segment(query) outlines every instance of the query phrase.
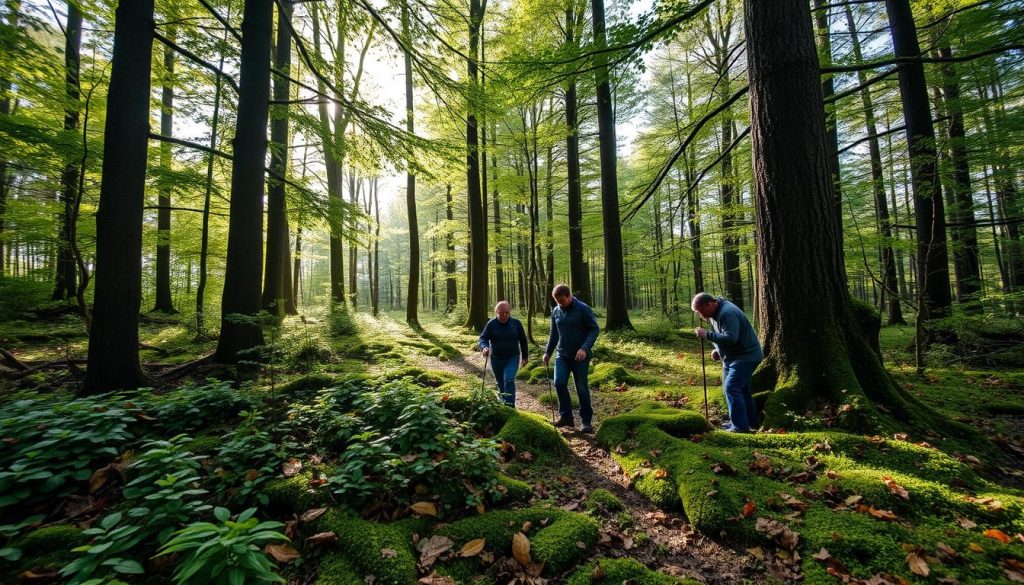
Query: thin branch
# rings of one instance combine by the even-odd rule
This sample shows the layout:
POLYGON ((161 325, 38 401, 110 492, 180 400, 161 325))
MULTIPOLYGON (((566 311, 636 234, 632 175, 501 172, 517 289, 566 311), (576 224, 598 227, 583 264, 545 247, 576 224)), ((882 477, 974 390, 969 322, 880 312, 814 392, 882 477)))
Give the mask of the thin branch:
POLYGON ((231 76, 220 69, 216 66, 202 59, 202 58, 160 34, 154 31, 154 38, 166 46, 190 59, 224 79, 235 90, 236 94, 240 92, 240 88, 231 76))

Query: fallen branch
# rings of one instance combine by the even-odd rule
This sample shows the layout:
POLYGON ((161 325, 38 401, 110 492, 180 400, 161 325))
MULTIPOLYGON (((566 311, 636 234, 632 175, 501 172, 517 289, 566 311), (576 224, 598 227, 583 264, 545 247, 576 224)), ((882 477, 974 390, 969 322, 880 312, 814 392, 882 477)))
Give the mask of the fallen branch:
POLYGON ((205 364, 212 363, 214 354, 212 353, 194 360, 171 368, 158 374, 161 378, 174 379, 182 376, 187 372, 192 369, 205 364))
POLYGON ((10 352, 0 348, 0 356, 2 356, 5 363, 12 368, 23 371, 29 369, 29 366, 19 360, 10 352))

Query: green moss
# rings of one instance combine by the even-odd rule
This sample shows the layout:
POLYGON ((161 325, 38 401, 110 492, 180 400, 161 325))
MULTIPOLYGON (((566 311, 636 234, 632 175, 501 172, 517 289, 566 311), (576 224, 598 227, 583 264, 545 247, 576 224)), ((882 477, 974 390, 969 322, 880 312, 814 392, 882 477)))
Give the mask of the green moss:
POLYGON ((589 385, 594 388, 610 388, 624 383, 630 385, 635 385, 642 384, 644 380, 640 377, 633 375, 621 365, 615 363, 603 362, 594 366, 592 371, 589 375, 589 385))
POLYGON ((630 434, 637 428, 646 424, 653 425, 671 435, 681 438, 708 431, 710 427, 705 418, 696 412, 669 407, 657 402, 649 402, 641 405, 628 413, 610 418, 603 422, 598 432, 597 437, 598 442, 607 447, 612 448, 627 440, 630 434))
MULTIPOLYGON (((553 392, 548 392, 540 395, 538 399, 539 403, 544 406, 558 406, 558 401, 557 397, 553 392)), ((570 399, 573 408, 578 409, 580 405, 578 397, 574 392, 570 392, 570 399)))
POLYGON ((561 434, 541 415, 516 410, 512 412, 507 420, 495 437, 500 440, 504 440, 515 445, 519 452, 527 451, 532 452, 536 455, 545 454, 560 457, 569 454, 569 448, 561 434))
POLYGON ((198 455, 213 455, 218 452, 223 443, 223 439, 218 435, 202 435, 194 438, 188 444, 189 451, 198 455))
POLYGON ((437 388, 452 380, 451 376, 442 372, 424 370, 424 369, 416 367, 403 367, 379 376, 378 382, 382 384, 388 382, 408 378, 418 385, 427 388, 437 388))
POLYGON ((501 504, 516 502, 526 502, 533 496, 532 487, 527 483, 502 474, 498 474, 498 479, 500 484, 504 489, 504 493, 500 500, 501 504))
POLYGON ((531 508, 517 511, 504 510, 494 511, 455 522, 439 530, 438 534, 452 538, 457 549, 470 540, 485 538, 485 550, 511 554, 512 537, 522 529, 527 521, 532 525, 526 535, 531 541, 531 556, 536 563, 544 563, 546 572, 556 573, 568 569, 587 556, 590 549, 596 544, 599 526, 594 520, 586 516, 557 509, 531 508), (583 543, 584 548, 579 547, 578 542, 583 543))
POLYGON ((579 569, 566 581, 567 585, 590 585, 603 584, 616 585, 627 582, 633 585, 697 585, 698 582, 688 579, 683 580, 651 570, 636 560, 627 558, 619 559, 602 558, 584 565, 579 569), (595 577, 595 572, 599 573, 601 577, 595 577))
POLYGON ((268 509, 283 514, 302 513, 309 509, 327 506, 334 500, 325 486, 311 487, 310 482, 314 476, 309 472, 304 472, 289 478, 275 478, 266 483, 262 490, 269 498, 268 509))
POLYGON ((10 547, 22 550, 21 558, 10 566, 10 575, 12 583, 17 574, 35 567, 44 567, 54 569, 60 569, 75 559, 77 554, 70 551, 75 547, 86 544, 90 539, 82 534, 82 529, 69 525, 56 525, 37 529, 28 533, 12 542, 10 547))
POLYGON ((619 498, 611 492, 603 488, 599 488, 591 491, 587 496, 585 504, 588 509, 606 512, 618 512, 624 510, 624 506, 619 498))
POLYGON ((318 584, 331 585, 344 583, 354 571, 363 576, 374 575, 376 584, 406 585, 417 581, 416 556, 411 547, 411 536, 413 532, 422 531, 426 527, 423 521, 414 520, 385 524, 371 522, 354 517, 336 509, 332 509, 315 521, 314 528, 317 532, 331 531, 337 535, 336 549, 342 558, 334 561, 328 568, 332 571, 326 576, 322 574, 318 584), (326 581, 325 577, 334 577, 337 581, 326 581))
POLYGON ((333 551, 324 555, 319 564, 316 585, 365 585, 365 580, 351 564, 343 553, 338 553, 333 551))
POLYGON ((278 394, 290 401, 304 402, 313 399, 319 390, 329 387, 337 382, 337 378, 321 374, 313 374, 301 377, 283 386, 278 390, 278 394))

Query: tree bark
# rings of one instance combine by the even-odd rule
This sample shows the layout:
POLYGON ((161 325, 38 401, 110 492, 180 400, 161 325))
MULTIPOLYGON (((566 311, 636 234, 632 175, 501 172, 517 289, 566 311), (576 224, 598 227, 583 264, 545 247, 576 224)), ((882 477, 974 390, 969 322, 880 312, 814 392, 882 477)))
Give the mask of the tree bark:
POLYGON ((287 201, 284 181, 277 177, 285 177, 288 171, 289 147, 289 114, 287 102, 290 96, 291 52, 291 5, 286 2, 279 5, 276 44, 274 51, 274 68, 279 74, 273 76, 273 96, 276 103, 271 117, 270 168, 273 173, 267 180, 267 234, 265 272, 261 304, 262 308, 281 319, 287 314, 297 314, 290 290, 290 273, 291 265, 287 201), (280 10, 280 6, 285 6, 285 11, 280 10))
MULTIPOLYGON (((929 105, 923 64, 912 62, 899 67, 899 83, 911 163, 911 180, 914 196, 917 243, 917 270, 919 285, 922 289, 924 319, 946 315, 951 304, 944 204, 937 172, 937 154, 935 144, 935 134, 929 105)), ((921 55, 909 0, 885 0, 896 57, 917 58, 921 55)))
MULTIPOLYGON (((595 66, 600 151, 602 214, 604 227, 607 330, 633 329, 628 312, 625 290, 625 277, 617 183, 616 133, 606 54, 598 51, 594 56, 595 66)), ((606 47, 604 0, 592 0, 592 13, 595 42, 599 51, 606 47)))
POLYGON ((87 372, 83 391, 90 394, 137 387, 146 383, 139 360, 138 320, 141 301, 142 226, 148 144, 154 4, 152 0, 119 3, 116 10, 113 54, 108 96, 99 208, 96 217, 96 259, 94 305, 89 340, 87 372))
POLYGON ((469 50, 467 62, 467 74, 471 88, 466 127, 467 163, 467 204, 470 228, 470 246, 471 250, 468 317, 465 326, 481 332, 488 319, 488 257, 484 226, 486 220, 483 209, 483 199, 481 189, 478 127, 476 115, 476 100, 478 80, 478 67, 477 58, 480 40, 480 31, 486 7, 486 0, 470 0, 469 27, 469 50))
MULTIPOLYGON (((75 236, 75 203, 79 196, 79 160, 67 160, 61 176, 63 211, 58 239, 58 264, 55 290, 52 296, 52 300, 70 300, 76 297, 77 281, 77 265, 72 242, 75 236)), ((65 82, 68 105, 65 109, 64 128, 70 140, 80 127, 80 57, 83 15, 72 2, 67 2, 68 15, 65 30, 66 35, 65 50, 65 82)), ((0 246, 0 276, 2 276, 2 246, 0 246)), ((2 222, 3 205, 0 201, 0 222, 2 222)), ((6 177, 0 177, 1 182, 6 177)))
POLYGON ((752 151, 757 229, 757 254, 762 276, 758 281, 758 320, 766 358, 755 378, 755 388, 775 388, 766 397, 766 425, 800 428, 799 416, 821 417, 825 424, 862 431, 896 429, 910 423, 949 433, 969 433, 965 427, 943 419, 903 392, 883 368, 877 346, 878 318, 870 308, 855 308, 847 286, 841 231, 836 229, 832 167, 827 144, 820 74, 808 3, 798 0, 779 0, 770 3, 745 0, 745 17, 750 95, 752 151), (809 289, 815 291, 815 303, 807 303, 803 297, 809 289), (875 406, 882 405, 892 418, 875 406))
POLYGON ((451 184, 446 185, 446 217, 448 221, 449 228, 449 232, 446 237, 446 260, 445 264, 446 280, 446 305, 445 312, 446 314, 453 310, 458 302, 458 295, 457 284, 455 276, 456 269, 455 250, 453 235, 450 231, 450 227, 453 225, 454 215, 451 184))
POLYGON ((233 363, 254 357, 248 352, 264 344, 262 329, 258 321, 261 303, 263 236, 263 205, 270 91, 270 54, 273 23, 273 0, 246 0, 243 12, 239 100, 234 142, 234 160, 231 179, 230 211, 225 278, 222 299, 221 331, 214 359, 220 363, 233 363))
MULTIPOLYGON (((406 201, 409 229, 410 255, 408 291, 407 295, 408 301, 406 315, 406 320, 409 325, 419 326, 418 311, 419 278, 420 270, 420 238, 416 202, 416 177, 413 171, 414 161, 410 158, 407 162, 406 201)), ((405 87, 406 130, 410 135, 414 134, 414 111, 412 66, 411 61, 410 48, 407 48, 404 55, 405 87)), ((412 44, 408 1, 402 5, 402 16, 403 34, 407 43, 412 44)), ((378 218, 378 234, 379 232, 379 216, 378 218)))
MULTIPOLYGON (((172 183, 169 177, 173 165, 172 146, 169 142, 160 142, 160 166, 165 175, 160 183, 158 198, 157 225, 157 240, 155 270, 155 281, 156 285, 154 311, 169 313, 175 313, 170 282, 171 249, 170 245, 171 229, 172 183)), ((174 106, 174 50, 168 46, 163 47, 163 75, 161 97, 161 135, 169 137, 173 135, 174 106)), ((168 37, 173 41, 176 35, 173 28, 168 31, 168 37)))
MULTIPOLYGON (((585 267, 583 246, 582 201, 579 154, 579 131, 577 86, 575 77, 570 77, 565 92, 565 114, 567 130, 567 186, 569 237, 569 262, 571 287, 575 296, 591 305, 593 296, 585 267)), ((579 32, 582 26, 580 15, 576 15, 574 0, 569 0, 565 12, 565 45, 574 49, 579 46, 579 32)))

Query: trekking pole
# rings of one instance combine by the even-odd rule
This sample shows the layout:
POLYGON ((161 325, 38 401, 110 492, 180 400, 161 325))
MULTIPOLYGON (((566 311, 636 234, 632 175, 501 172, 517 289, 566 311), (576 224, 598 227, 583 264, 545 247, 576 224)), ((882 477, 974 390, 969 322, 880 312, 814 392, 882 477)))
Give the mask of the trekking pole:
POLYGON ((550 374, 550 368, 549 364, 545 364, 546 370, 546 376, 549 382, 549 390, 551 398, 550 402, 551 412, 551 420, 553 424, 555 421, 555 404, 556 400, 554 390, 553 381, 550 374))
POLYGON ((481 378, 481 392, 485 391, 485 380, 486 376, 487 366, 489 355, 485 355, 485 358, 481 378))
POLYGON ((705 342, 704 338, 701 338, 701 354, 702 374, 704 395, 705 415, 706 419, 710 422, 709 415, 707 391, 706 371, 705 360, 705 342))

